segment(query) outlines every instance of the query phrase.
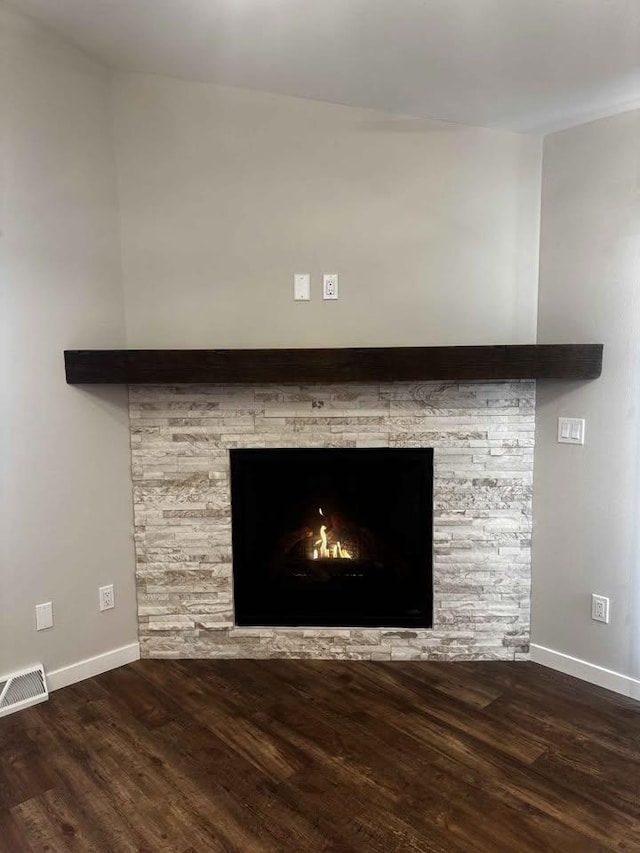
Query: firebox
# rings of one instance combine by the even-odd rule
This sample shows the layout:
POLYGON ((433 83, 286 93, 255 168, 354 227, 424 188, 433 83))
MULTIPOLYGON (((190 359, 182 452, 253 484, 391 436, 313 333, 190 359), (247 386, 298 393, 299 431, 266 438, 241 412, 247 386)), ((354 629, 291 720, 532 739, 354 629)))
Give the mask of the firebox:
POLYGON ((427 448, 231 449, 231 487, 235 624, 242 626, 432 627, 433 449, 427 448))

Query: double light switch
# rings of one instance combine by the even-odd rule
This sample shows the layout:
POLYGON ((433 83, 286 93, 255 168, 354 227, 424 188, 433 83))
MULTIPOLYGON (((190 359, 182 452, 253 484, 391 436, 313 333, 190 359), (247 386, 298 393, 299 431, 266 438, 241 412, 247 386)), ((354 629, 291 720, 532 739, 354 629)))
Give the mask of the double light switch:
POLYGON ((583 445, 585 436, 585 419, 575 418, 560 417, 558 420, 558 442, 563 443, 576 444, 583 445))

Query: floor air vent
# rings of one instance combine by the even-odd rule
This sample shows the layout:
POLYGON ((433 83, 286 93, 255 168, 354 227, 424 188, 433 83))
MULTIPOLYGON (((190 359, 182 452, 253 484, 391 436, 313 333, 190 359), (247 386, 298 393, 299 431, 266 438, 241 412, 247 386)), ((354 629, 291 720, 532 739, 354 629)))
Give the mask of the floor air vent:
POLYGON ((13 674, 0 679, 0 717, 47 700, 48 693, 43 666, 39 665, 30 669, 13 674))

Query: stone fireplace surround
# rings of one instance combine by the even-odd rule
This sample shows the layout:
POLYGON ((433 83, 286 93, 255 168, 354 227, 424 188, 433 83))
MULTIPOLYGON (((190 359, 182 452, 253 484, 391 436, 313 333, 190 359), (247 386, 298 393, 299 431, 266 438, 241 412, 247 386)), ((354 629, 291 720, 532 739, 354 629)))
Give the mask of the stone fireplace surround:
POLYGON ((535 381, 453 382, 284 385, 133 385, 129 387, 139 630, 142 657, 264 658, 275 657, 341 658, 377 660, 440 659, 528 659, 529 644, 531 511, 534 437, 535 381), (233 610, 229 449, 237 447, 423 447, 434 447, 434 625, 433 629, 365 628, 235 628, 233 610))

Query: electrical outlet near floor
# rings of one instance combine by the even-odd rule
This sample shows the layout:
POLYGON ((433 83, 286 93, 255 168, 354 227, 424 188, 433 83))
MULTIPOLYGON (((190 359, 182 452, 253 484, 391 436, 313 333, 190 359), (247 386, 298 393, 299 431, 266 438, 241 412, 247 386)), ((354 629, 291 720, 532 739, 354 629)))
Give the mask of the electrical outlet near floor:
POLYGON ((591 599, 592 599, 591 614, 592 619, 596 621, 600 621, 605 623, 609 623, 609 609, 610 601, 608 597, 592 594, 591 599))
POLYGON ((99 588, 99 602, 100 610, 104 611, 115 607, 114 590, 113 583, 99 588))
POLYGON ((323 299, 328 300, 338 300, 338 274, 334 273, 335 274, 324 274, 323 279, 323 299))

